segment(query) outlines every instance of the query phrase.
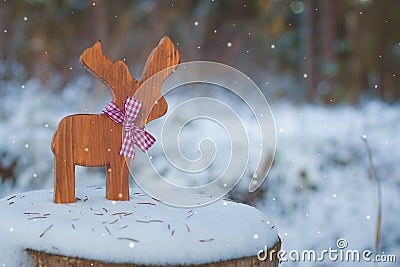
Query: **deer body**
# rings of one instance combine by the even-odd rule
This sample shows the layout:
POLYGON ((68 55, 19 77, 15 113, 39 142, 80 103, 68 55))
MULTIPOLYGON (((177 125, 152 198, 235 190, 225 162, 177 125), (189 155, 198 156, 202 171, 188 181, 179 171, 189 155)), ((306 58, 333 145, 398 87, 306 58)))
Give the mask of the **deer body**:
POLYGON ((63 118, 53 139, 52 148, 56 158, 63 155, 56 155, 60 152, 68 153, 68 154, 76 165, 97 167, 104 166, 104 162, 108 165, 110 163, 110 159, 107 154, 112 153, 119 154, 119 147, 113 146, 116 139, 120 142, 122 141, 122 126, 112 121, 105 114, 77 114, 63 118), (64 135, 73 140, 73 143, 65 143, 62 139, 64 135), (84 125, 84 129, 76 127, 73 125, 84 125), (85 134, 81 134, 84 130, 85 134), (58 146, 62 146, 63 150, 58 146))
MULTIPOLYGON (((79 114, 68 116, 62 119, 53 139, 52 148, 55 158, 54 203, 75 203, 75 165, 95 167, 102 166, 107 166, 106 181, 106 198, 112 200, 129 200, 129 158, 120 155, 119 152, 123 137, 123 126, 114 122, 104 114, 79 114)), ((133 79, 126 64, 122 61, 112 63, 103 55, 101 43, 97 42, 94 46, 84 51, 80 59, 84 66, 106 83, 111 92, 113 102, 123 111, 126 97, 132 96, 145 81, 158 72, 166 69, 179 63, 180 57, 178 51, 168 37, 164 37, 150 55, 140 81, 133 79)), ((137 97, 143 102, 141 111, 135 122, 139 127, 143 127, 146 123, 163 115, 167 109, 167 104, 159 91, 162 83, 174 69, 174 67, 152 84, 151 89, 141 90, 137 97)))

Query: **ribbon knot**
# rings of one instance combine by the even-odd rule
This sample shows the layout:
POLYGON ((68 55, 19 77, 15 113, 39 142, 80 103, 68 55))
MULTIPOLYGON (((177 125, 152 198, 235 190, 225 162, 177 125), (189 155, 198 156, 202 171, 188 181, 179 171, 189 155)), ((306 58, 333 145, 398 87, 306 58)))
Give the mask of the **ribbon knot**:
POLYGON ((142 105, 141 101, 129 96, 126 99, 124 105, 125 114, 121 111, 115 103, 111 102, 101 111, 115 122, 122 125, 124 129, 124 137, 121 146, 120 150, 120 154, 128 157, 134 159, 135 155, 135 149, 134 145, 138 146, 144 153, 146 151, 155 143, 156 139, 150 134, 142 128, 135 125, 134 121, 138 115, 142 105))

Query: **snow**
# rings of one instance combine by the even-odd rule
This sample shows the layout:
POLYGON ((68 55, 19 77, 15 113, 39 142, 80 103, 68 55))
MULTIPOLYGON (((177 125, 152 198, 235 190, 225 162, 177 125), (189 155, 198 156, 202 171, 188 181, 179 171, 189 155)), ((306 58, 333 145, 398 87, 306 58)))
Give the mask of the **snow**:
MULTIPOLYGON (((370 177, 368 159, 363 137, 367 138, 372 151, 375 172, 382 185, 383 196, 380 253, 400 255, 400 226, 397 221, 400 210, 400 188, 399 179, 400 137, 398 133, 400 126, 400 106, 371 101, 358 108, 347 106, 325 107, 310 105, 295 107, 284 103, 272 107, 277 129, 285 129, 277 134, 277 151, 275 161, 264 188, 266 192, 258 202, 257 207, 271 215, 281 232, 283 248, 285 251, 314 249, 319 252, 330 247, 336 248, 336 241, 340 238, 346 239, 349 249, 357 249, 361 251, 368 249, 374 251, 375 245, 376 207, 377 202, 376 189, 370 177)), ((316 263, 291 261, 281 266, 320 266, 316 263)), ((361 263, 340 263, 340 266, 359 266, 361 263)), ((338 262, 326 261, 325 266, 337 266, 338 262)), ((395 264, 385 263, 385 266, 395 266, 395 264)))
MULTIPOLYGON (((277 149, 274 164, 267 179, 262 186, 264 193, 259 195, 255 202, 256 207, 267 214, 279 228, 285 251, 311 249, 319 251, 335 246, 337 239, 346 238, 350 249, 374 249, 375 245, 376 195, 369 173, 368 158, 362 138, 365 134, 371 147, 376 174, 382 185, 382 218, 381 253, 400 255, 400 225, 397 220, 400 209, 400 163, 400 105, 371 100, 356 107, 344 105, 329 107, 305 104, 297 105, 279 101, 270 102, 276 125, 277 149)), ((29 190, 53 187, 53 156, 50 149, 51 140, 60 119, 66 115, 80 112, 99 113, 110 99, 106 93, 87 89, 89 85, 81 80, 69 85, 61 95, 46 93, 40 89, 41 85, 34 81, 25 82, 23 91, 18 83, 1 84, 5 95, 0 106, 0 149, 3 165, 8 165, 12 160, 19 159, 16 169, 17 182, 14 188, 8 180, 0 185, 0 197, 29 190), (23 146, 29 144, 28 149, 23 146), (76 94, 81 96, 78 100, 76 94)), ((219 153, 224 154, 225 139, 223 134, 216 134, 215 124, 192 124, 183 130, 182 146, 190 157, 196 158, 198 151, 185 144, 198 144, 204 136, 210 134, 218 147, 216 163, 208 168, 205 177, 214 177, 221 168, 219 161, 219 153)), ((208 181, 193 179, 178 180, 179 175, 162 156, 162 151, 155 146, 149 152, 156 167, 174 182, 190 186, 187 182, 191 181, 196 185, 202 185, 208 181)), ((77 168, 77 184, 83 186, 94 184, 100 186, 105 184, 104 169, 77 168)), ((230 195, 239 198, 246 195, 251 175, 251 169, 230 195)), ((278 91, 290 86, 290 78, 268 77, 268 88, 274 88, 278 91)), ((195 88, 166 97, 171 109, 180 101, 177 97, 186 94, 189 99, 195 88)), ((160 119, 148 124, 148 131, 157 137, 160 119)), ((281 266, 311 266, 316 263, 292 261, 281 266)), ((147 178, 147 171, 137 167, 134 172, 147 178)), ((208 94, 224 101, 224 93, 217 95, 208 94)), ((324 266, 336 266, 337 263, 327 261, 324 266)), ((133 164, 142 165, 136 159, 133 164)), ((242 119, 250 122, 250 117, 242 119)), ((384 266, 396 266, 388 263, 384 266)), ((234 106, 241 106, 234 101, 234 106)))
POLYGON ((77 202, 72 204, 56 204, 52 202, 53 190, 38 190, 9 196, 0 200, 0 234, 1 238, 0 249, 0 266, 20 266, 30 264, 23 250, 29 248, 50 253, 115 263, 160 264, 197 264, 221 261, 257 255, 265 246, 272 247, 278 240, 277 230, 262 212, 250 206, 223 199, 206 206, 195 208, 176 208, 163 204, 139 191, 131 190, 131 200, 120 202, 105 200, 105 188, 93 186, 77 188, 77 202))

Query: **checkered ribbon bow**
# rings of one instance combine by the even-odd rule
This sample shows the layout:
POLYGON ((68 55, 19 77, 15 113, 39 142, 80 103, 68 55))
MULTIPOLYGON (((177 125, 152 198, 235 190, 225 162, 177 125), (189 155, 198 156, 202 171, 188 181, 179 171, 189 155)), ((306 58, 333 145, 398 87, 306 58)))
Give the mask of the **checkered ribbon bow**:
POLYGON ((132 97, 127 97, 124 104, 125 114, 121 111, 115 103, 111 102, 102 110, 108 117, 117 123, 123 125, 124 129, 124 136, 122 144, 120 150, 120 154, 128 157, 134 159, 135 155, 135 150, 134 143, 144 152, 147 150, 155 143, 156 139, 150 134, 142 128, 139 127, 134 124, 134 121, 138 115, 140 109, 142 105, 142 102, 132 97))

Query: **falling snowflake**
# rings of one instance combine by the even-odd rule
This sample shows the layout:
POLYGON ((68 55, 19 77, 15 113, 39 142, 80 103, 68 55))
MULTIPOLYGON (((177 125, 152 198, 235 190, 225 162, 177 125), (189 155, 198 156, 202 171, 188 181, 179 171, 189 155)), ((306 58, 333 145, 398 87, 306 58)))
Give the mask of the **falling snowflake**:
POLYGON ((304 3, 302 1, 298 1, 294 0, 296 1, 292 1, 290 5, 290 8, 294 14, 299 14, 303 13, 304 9, 304 3))

